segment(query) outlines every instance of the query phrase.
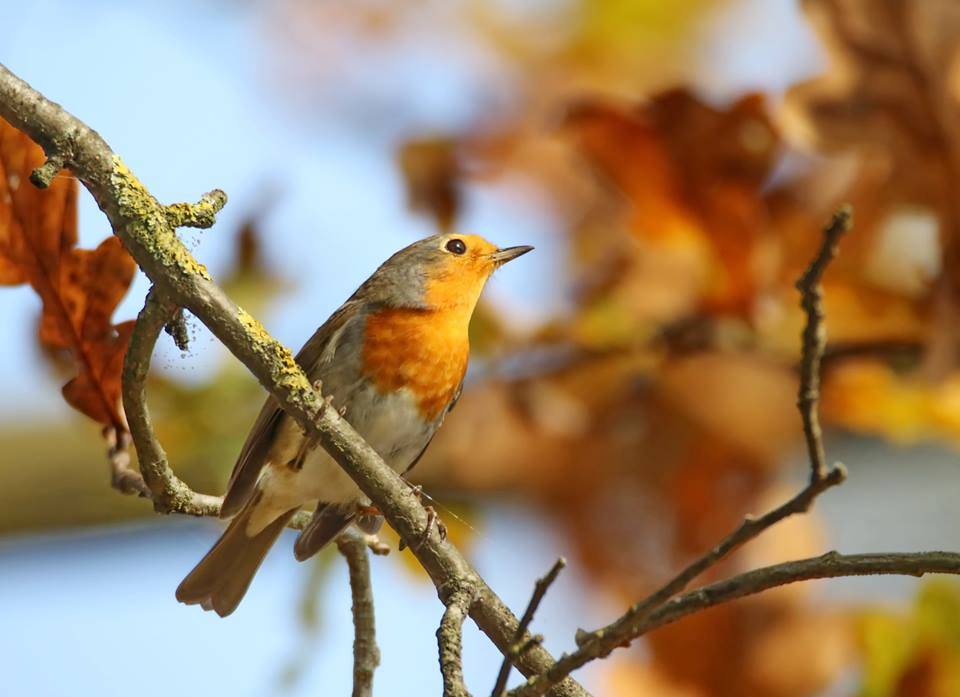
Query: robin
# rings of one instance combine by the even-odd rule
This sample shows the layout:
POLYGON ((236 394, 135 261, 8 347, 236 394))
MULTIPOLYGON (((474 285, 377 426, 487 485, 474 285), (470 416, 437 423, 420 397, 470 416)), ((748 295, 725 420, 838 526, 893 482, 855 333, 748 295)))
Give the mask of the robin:
MULTIPOLYGON (((406 474, 422 456, 439 426, 460 395, 469 355, 468 325, 484 285, 495 269, 533 249, 527 245, 500 249, 477 235, 445 234, 427 237, 392 255, 313 335, 295 357, 298 363, 357 431, 395 471, 406 474)), ((232 518, 222 537, 177 588, 176 599, 227 616, 235 610, 267 552, 293 515, 304 506, 317 501, 311 521, 295 541, 294 554, 300 562, 312 556, 355 520, 360 524, 371 511, 369 503, 350 477, 280 409, 272 397, 267 400, 247 437, 232 473, 219 515, 232 518)))

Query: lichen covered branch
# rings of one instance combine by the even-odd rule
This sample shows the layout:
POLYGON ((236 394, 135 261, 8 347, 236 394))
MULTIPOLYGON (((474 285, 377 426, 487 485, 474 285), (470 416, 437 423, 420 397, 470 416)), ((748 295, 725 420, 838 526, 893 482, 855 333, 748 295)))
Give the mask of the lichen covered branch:
POLYGON ((30 181, 39 188, 43 189, 49 187, 54 177, 63 169, 64 163, 64 157, 58 153, 54 153, 47 157, 45 162, 31 172, 30 181))
POLYGON ((355 631, 353 650, 354 654, 353 683, 352 697, 372 697, 374 672, 380 662, 380 652, 376 643, 375 614, 369 559, 367 553, 367 539, 357 531, 349 530, 337 538, 338 549, 347 561, 352 600, 352 612, 355 631))
MULTIPOLYGON (((189 310, 251 371, 285 411, 340 464, 407 543, 416 542, 414 553, 437 587, 449 592, 468 588, 475 589, 475 598, 469 614, 502 652, 508 652, 519 621, 452 544, 442 540, 428 524, 428 514, 406 484, 334 409, 324 409, 322 396, 314 389, 288 350, 269 335, 259 322, 228 299, 178 238, 167 207, 159 203, 98 134, 0 65, 0 115, 43 147, 49 157, 59 157, 92 194, 117 235, 162 296, 164 303, 189 310)), ((158 444, 142 437, 150 425, 143 412, 137 433, 131 428, 138 451, 141 443, 153 483, 150 491, 168 492, 167 500, 176 500, 178 491, 167 491, 171 479, 166 479, 167 460, 158 444)), ((535 646, 517 659, 518 668, 527 676, 543 672, 554 660, 541 646, 535 646)), ((558 695, 585 695, 584 690, 571 679, 558 686, 558 695)), ((215 500, 203 500, 196 503, 212 515, 215 500)), ((142 402, 141 391, 131 403, 142 402)))

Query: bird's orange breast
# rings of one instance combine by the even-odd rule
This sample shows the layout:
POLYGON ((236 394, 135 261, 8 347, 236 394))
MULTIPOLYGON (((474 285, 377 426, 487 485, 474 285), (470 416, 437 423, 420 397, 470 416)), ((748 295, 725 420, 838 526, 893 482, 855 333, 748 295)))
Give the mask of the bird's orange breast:
POLYGON ((436 419, 453 399, 466 371, 469 353, 467 330, 470 315, 456 308, 441 310, 389 309, 376 312, 367 317, 362 356, 363 372, 381 392, 392 392, 406 387, 414 396, 421 414, 426 421, 436 419))

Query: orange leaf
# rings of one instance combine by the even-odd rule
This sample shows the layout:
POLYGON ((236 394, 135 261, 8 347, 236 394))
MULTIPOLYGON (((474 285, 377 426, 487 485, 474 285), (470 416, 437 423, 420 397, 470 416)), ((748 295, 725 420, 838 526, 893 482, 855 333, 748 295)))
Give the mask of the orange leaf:
POLYGON ((441 137, 408 140, 398 149, 397 158, 406 186, 408 204, 411 210, 432 216, 440 231, 450 230, 461 205, 458 179, 460 171, 455 141, 441 137))
POLYGON ((0 119, 0 284, 10 285, 29 283, 42 299, 39 339, 47 348, 67 350, 75 360, 78 374, 63 387, 63 394, 69 404, 98 422, 119 428, 126 427, 120 404, 120 380, 123 358, 133 325, 129 322, 116 326, 111 323, 112 314, 129 287, 137 267, 116 237, 107 238, 94 250, 77 249, 76 180, 59 176, 43 191, 29 183, 30 172, 44 161, 43 153, 31 140, 0 119))
POLYGON ((760 269, 767 228, 768 211, 762 188, 777 160, 780 142, 760 95, 748 95, 726 109, 713 109, 685 90, 673 90, 656 95, 640 107, 631 109, 595 101, 583 102, 570 112, 568 121, 580 150, 601 176, 623 194, 630 205, 629 226, 649 254, 683 254, 690 266, 685 273, 703 277, 702 302, 705 310, 747 311, 764 279, 760 269))

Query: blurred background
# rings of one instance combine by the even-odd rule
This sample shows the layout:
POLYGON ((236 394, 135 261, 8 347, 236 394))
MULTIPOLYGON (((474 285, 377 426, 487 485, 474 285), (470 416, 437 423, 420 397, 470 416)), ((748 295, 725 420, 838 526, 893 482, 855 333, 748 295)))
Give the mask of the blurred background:
MULTIPOLYGON (((821 225, 842 201, 854 204, 856 226, 824 281, 830 346, 823 365, 828 457, 847 463, 851 480, 822 497, 811 515, 781 524, 705 578, 836 548, 846 552, 960 549, 956 445, 960 440, 960 6, 952 0, 423 0, 418 2, 290 0, 159 0, 134 3, 0 0, 0 61, 101 133, 160 200, 173 203, 220 186, 231 198, 214 229, 182 234, 219 283, 284 343, 296 349, 389 253, 440 228, 479 233, 500 244, 534 244, 538 250, 493 278, 472 326, 473 355, 467 391, 413 476, 436 501, 453 537, 510 607, 523 609, 536 579, 562 554, 570 561, 533 622, 553 653, 572 649, 575 629, 603 624, 720 538, 748 512, 759 512, 791 495, 807 474, 795 401, 801 316, 793 283, 819 243, 821 225)), ((226 620, 175 603, 172 590, 218 535, 217 522, 156 517, 144 501, 113 492, 98 426, 64 404, 59 388, 73 374, 70 360, 37 342, 40 300, 26 284, 0 290, 0 619, 0 664, 10 695, 165 695, 174 690, 238 695, 349 695, 352 631, 345 566, 334 552, 299 565, 282 542, 269 557, 238 612, 226 620)), ((596 695, 941 697, 960 694, 960 590, 949 581, 880 577, 791 586, 691 617, 578 674, 596 695)), ((185 353, 162 336, 147 394, 174 469, 199 491, 219 494, 264 395, 258 385, 195 320, 185 353)), ((378 695, 440 694, 434 633, 442 610, 431 584, 387 531, 393 553, 372 560, 381 661, 375 684, 378 695)), ((490 692, 499 663, 497 651, 470 625, 465 636, 465 675, 475 695, 490 692)), ((94 248, 110 230, 85 190, 79 200, 79 245, 94 248)), ((138 275, 113 319, 133 319, 148 285, 138 275)))

